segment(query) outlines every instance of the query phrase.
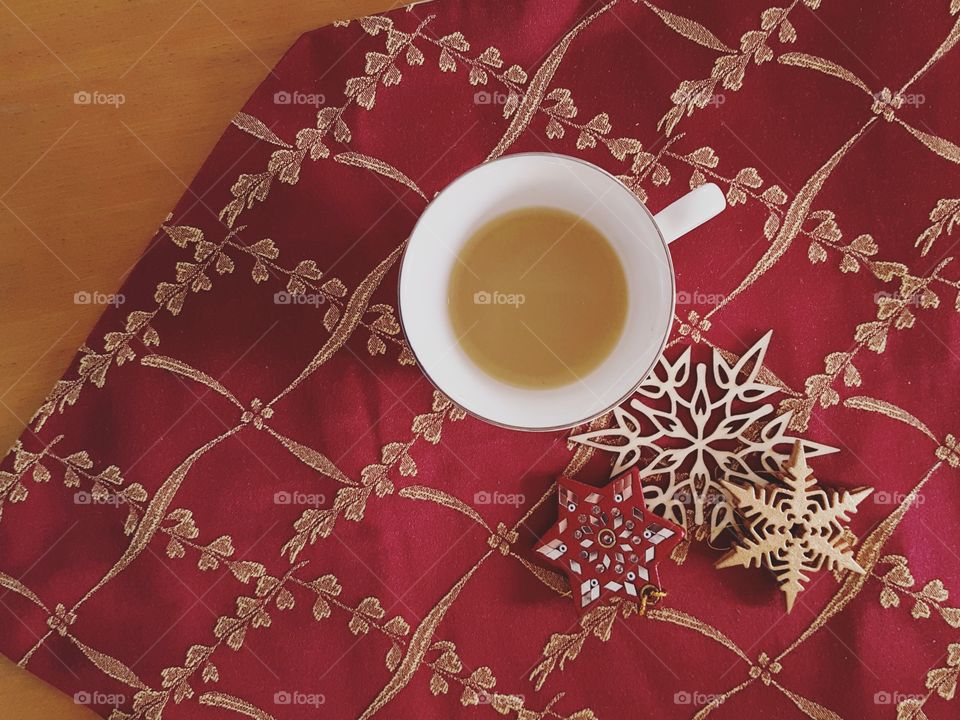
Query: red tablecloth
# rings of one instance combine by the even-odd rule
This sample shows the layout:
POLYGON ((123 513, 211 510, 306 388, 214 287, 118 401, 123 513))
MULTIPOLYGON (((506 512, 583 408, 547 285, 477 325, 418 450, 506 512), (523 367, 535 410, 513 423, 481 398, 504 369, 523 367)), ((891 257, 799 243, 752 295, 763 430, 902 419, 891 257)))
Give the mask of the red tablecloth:
POLYGON ((956 717, 954 689, 960 658, 960 500, 957 402, 960 172, 958 2, 727 2, 530 0, 521 2, 438 2, 304 34, 243 107, 122 288, 125 304, 107 311, 0 473, 0 650, 102 714, 119 718, 512 717, 523 718, 956 717), (865 576, 817 574, 788 616, 774 579, 758 570, 712 568, 730 539, 694 540, 683 563, 660 566, 668 597, 645 619, 622 604, 597 608, 579 621, 560 576, 541 567, 531 547, 555 516, 552 480, 563 470, 597 485, 608 476, 611 455, 566 444, 565 435, 512 433, 472 420, 436 393, 412 362, 396 323, 396 272, 403 243, 427 200, 463 170, 503 153, 546 150, 578 155, 620 175, 656 210, 707 177, 728 192, 729 211, 673 247, 681 296, 670 359, 692 345, 695 359, 708 361, 713 346, 736 358, 773 327, 764 376, 783 390, 773 401, 793 413, 793 432, 841 449, 811 462, 825 486, 876 488, 850 523, 865 576))

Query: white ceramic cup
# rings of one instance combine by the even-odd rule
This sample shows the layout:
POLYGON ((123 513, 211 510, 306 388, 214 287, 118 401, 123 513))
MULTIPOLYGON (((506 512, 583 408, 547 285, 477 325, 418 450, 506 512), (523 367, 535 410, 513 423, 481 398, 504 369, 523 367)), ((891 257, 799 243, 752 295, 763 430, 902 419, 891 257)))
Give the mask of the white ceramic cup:
POLYGON ((714 183, 700 186, 655 215, 622 183, 600 167, 572 157, 547 153, 524 153, 505 156, 474 168, 459 177, 435 197, 418 220, 403 256, 399 282, 399 310, 404 333, 422 370, 438 389, 474 416, 500 426, 525 430, 555 430, 575 426, 597 417, 624 401, 646 377, 662 352, 670 332, 675 306, 675 280, 668 244, 721 212, 726 207, 723 193, 714 183), (587 219, 608 239, 620 258, 627 278, 628 304, 625 327, 615 349, 591 373, 568 385, 545 389, 526 389, 510 385, 488 375, 476 365, 459 345, 448 312, 448 284, 459 252, 475 231, 488 221, 507 212, 526 207, 556 207, 587 219))

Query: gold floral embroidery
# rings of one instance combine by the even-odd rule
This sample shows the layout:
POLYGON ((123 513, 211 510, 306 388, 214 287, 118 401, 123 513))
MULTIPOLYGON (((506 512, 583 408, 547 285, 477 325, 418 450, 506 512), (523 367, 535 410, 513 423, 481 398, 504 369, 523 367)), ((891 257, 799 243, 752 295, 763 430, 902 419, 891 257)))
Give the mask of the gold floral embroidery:
MULTIPOLYGON (((746 70, 752 60, 758 65, 773 59, 773 52, 767 44, 775 30, 781 43, 793 43, 796 39, 796 33, 788 18, 792 10, 799 4, 799 0, 795 0, 786 8, 775 7, 762 11, 760 29, 749 31, 740 37, 740 52, 734 52, 718 40, 707 42, 704 34, 693 29, 696 24, 685 18, 670 15, 670 20, 647 3, 667 25, 681 34, 709 47, 719 44, 723 53, 715 62, 709 78, 693 81, 682 81, 670 98, 674 105, 659 121, 658 126, 669 136, 684 115, 689 116, 697 109, 706 107, 715 93, 719 84, 726 90, 737 91, 742 85, 746 70)), ((821 0, 802 0, 813 11, 819 6, 821 0)))
POLYGON ((903 105, 903 97, 898 93, 893 95, 888 87, 884 87, 876 97, 872 105, 871 109, 874 114, 881 116, 888 122, 892 121, 895 116, 895 111, 900 109, 903 105))
MULTIPOLYGON (((950 235, 960 221, 960 199, 940 199, 928 215, 933 224, 923 231, 915 242, 915 247, 922 247, 921 256, 926 256, 937 239, 942 235, 950 235)), ((960 294, 957 295, 956 305, 960 311, 960 294)))
POLYGON ((347 165, 368 169, 406 186, 421 196, 424 200, 428 199, 424 193, 412 179, 391 165, 381 160, 356 152, 345 152, 334 156, 334 161, 347 165))
POLYGON ((173 315, 179 315, 188 293, 209 290, 212 284, 207 272, 212 266, 219 275, 233 270, 233 263, 223 252, 225 245, 244 228, 238 228, 215 244, 205 240, 202 231, 197 228, 164 224, 160 230, 177 246, 184 248, 193 242, 195 263, 179 262, 176 266, 176 282, 160 282, 153 297, 157 305, 149 311, 134 311, 127 315, 123 332, 113 331, 104 335, 104 352, 98 352, 84 345, 80 350, 82 356, 74 379, 58 381, 45 401, 34 415, 35 429, 39 430, 53 414, 75 404, 87 382, 92 382, 98 389, 104 386, 109 368, 114 364, 119 366, 136 356, 131 344, 137 340, 146 348, 159 345, 161 339, 151 323, 164 307, 173 315))
POLYGON ((223 693, 215 692, 208 692, 200 695, 198 701, 200 704, 232 711, 239 714, 244 715, 255 720, 274 720, 273 716, 252 704, 237 697, 223 693))
POLYGON ((920 697, 910 697, 898 703, 896 720, 924 720, 928 717, 923 711, 924 707, 934 694, 946 701, 953 700, 956 693, 957 683, 960 672, 960 643, 952 643, 947 646, 945 666, 932 669, 926 675, 925 686, 929 692, 920 697))
POLYGON ((562 671, 566 662, 575 660, 580 652, 586 639, 591 635, 606 643, 610 638, 613 625, 618 616, 626 619, 639 612, 636 603, 623 601, 619 598, 613 598, 609 603, 592 609, 583 615, 579 620, 580 630, 574 633, 556 633, 551 636, 542 653, 543 659, 530 673, 529 678, 534 684, 536 690, 540 690, 553 670, 558 667, 562 671))
POLYGON ((643 4, 653 11, 670 28, 686 38, 706 47, 722 53, 734 53, 734 50, 725 44, 703 25, 692 20, 669 12, 653 5, 648 0, 643 0, 643 4))
POLYGON ((948 646, 946 667, 938 668, 930 671, 927 676, 926 687, 934 691, 945 700, 952 700, 956 691, 958 675, 960 671, 960 643, 953 643, 948 646))
POLYGON ((534 711, 525 707, 525 699, 522 695, 498 693, 494 690, 497 681, 490 667, 482 666, 466 674, 461 660, 453 642, 443 640, 433 643, 430 647, 430 653, 435 655, 434 659, 425 661, 426 666, 433 671, 430 681, 430 690, 435 695, 447 694, 452 681, 461 687, 460 703, 464 706, 489 705, 500 714, 505 715, 515 712, 518 720, 538 720, 549 717, 565 720, 596 720, 592 711, 584 709, 567 716, 560 715, 552 709, 562 696, 562 693, 554 696, 543 711, 534 711))
POLYGON ((510 125, 498 143, 488 155, 486 160, 492 160, 502 155, 519 137, 529 126, 548 92, 548 87, 573 40, 586 28, 598 18, 617 5, 620 0, 612 0, 583 19, 573 28, 555 45, 533 77, 516 110, 511 109, 507 115, 512 117, 510 125))
MULTIPOLYGON (((863 396, 856 396, 847 399, 844 403, 845 407, 879 413, 915 428, 932 440, 937 443, 936 438, 926 425, 917 418, 901 408, 885 401, 863 396)), ((937 454, 938 458, 942 460, 948 459, 937 454)), ((947 435, 947 441, 952 436, 947 435)))
POLYGON ((503 555, 508 555, 511 550, 511 545, 516 542, 519 536, 516 530, 509 530, 503 522, 499 523, 495 532, 488 539, 488 543, 490 547, 498 550, 503 555))
POLYGON ((799 52, 791 52, 780 55, 777 59, 779 63, 818 71, 843 80, 861 89, 867 94, 871 93, 869 87, 853 73, 838 64, 824 58, 799 52))
POLYGON ((13 472, 0 471, 0 518, 2 518, 4 504, 21 502, 27 499, 29 492, 23 481, 29 476, 35 483, 48 483, 52 476, 47 464, 54 463, 62 467, 64 488, 75 489, 89 484, 89 490, 78 490, 74 496, 75 504, 82 505, 105 503, 128 506, 128 515, 124 527, 125 534, 132 535, 142 511, 140 504, 147 499, 147 493, 140 483, 124 484, 125 480, 117 466, 111 465, 97 472, 93 471, 94 464, 87 451, 79 451, 63 456, 53 450, 62 440, 64 435, 58 435, 38 452, 29 452, 24 449, 21 441, 17 441, 11 450, 14 459, 13 472))
POLYGON ((915 619, 929 618, 933 608, 950 627, 960 628, 960 609, 944 605, 949 598, 949 592, 940 579, 929 580, 920 590, 912 590, 915 580, 909 568, 907 557, 900 555, 888 555, 878 559, 877 566, 889 565, 889 569, 881 575, 871 571, 871 576, 883 583, 879 598, 881 606, 886 609, 900 607, 901 595, 913 601, 911 616, 915 619))
POLYGON ((349 616, 348 628, 353 635, 364 636, 373 628, 389 640, 390 646, 385 661, 389 670, 395 669, 405 648, 410 626, 400 615, 386 620, 386 612, 376 597, 366 597, 352 607, 341 599, 342 588, 338 579, 329 574, 310 579, 304 578, 307 561, 293 565, 282 577, 271 576, 262 563, 249 560, 233 560, 234 549, 230 536, 222 536, 204 545, 195 542, 199 531, 189 510, 177 509, 167 515, 168 524, 159 529, 170 537, 166 553, 171 559, 184 558, 187 547, 197 553, 199 570, 215 570, 223 563, 235 579, 250 588, 249 594, 237 597, 235 615, 219 617, 214 628, 215 643, 211 645, 194 645, 189 648, 184 665, 163 669, 163 693, 146 688, 134 698, 134 716, 121 715, 117 718, 151 717, 150 713, 160 713, 170 698, 177 704, 194 695, 191 677, 198 673, 203 684, 219 682, 219 671, 213 661, 214 653, 224 645, 235 651, 242 647, 248 631, 271 626, 271 611, 289 611, 298 604, 292 589, 297 588, 308 591, 312 597, 312 615, 318 622, 330 617, 334 608, 344 612, 349 616))
POLYGON ((937 458, 946 462, 953 468, 960 466, 960 442, 953 434, 947 434, 943 444, 937 448, 936 453, 937 458))
MULTIPOLYGON (((518 105, 520 96, 523 91, 521 86, 527 81, 527 73, 518 65, 512 65, 505 71, 500 72, 504 64, 499 48, 491 46, 472 59, 466 55, 471 46, 461 32, 456 32, 437 38, 428 33, 423 36, 425 41, 434 45, 440 50, 438 61, 441 72, 456 72, 458 60, 470 68, 468 78, 470 85, 475 86, 486 85, 491 76, 506 87, 509 93, 504 106, 504 117, 508 118, 518 105)), ((422 62, 423 54, 416 48, 418 59, 422 62)))
MULTIPOLYGON (((831 162, 835 166, 834 158, 809 180, 802 191, 786 211, 774 212, 778 208, 771 207, 770 217, 776 215, 777 220, 771 221, 768 216, 768 222, 772 225, 779 223, 789 228, 789 232, 784 232, 781 227, 778 234, 774 237, 771 251, 764 256, 754 269, 753 273, 738 287, 736 293, 741 292, 777 262, 778 258, 785 252, 792 240, 791 234, 796 225, 796 233, 802 235, 809 235, 811 231, 805 231, 804 227, 810 206, 809 198, 817 194, 818 190, 832 170, 832 166, 824 171, 831 162)), ((127 324, 124 332, 112 337, 109 341, 111 347, 105 349, 104 353, 96 352, 88 348, 84 348, 79 374, 83 377, 83 382, 100 380, 101 384, 106 375, 106 371, 114 362, 119 363, 130 358, 124 342, 125 338, 138 339, 145 342, 147 337, 159 339, 149 326, 149 322, 157 313, 139 312, 128 315, 127 324), (107 356, 104 361, 101 355, 107 356)), ((164 483, 159 494, 163 497, 158 501, 152 501, 144 512, 150 516, 141 526, 138 522, 134 527, 137 531, 137 536, 131 543, 131 547, 103 581, 96 586, 95 590, 101 587, 108 579, 113 577, 131 562, 144 547, 144 542, 149 540, 157 530, 157 517, 162 519, 170 514, 167 510, 170 499, 176 492, 179 482, 189 469, 198 456, 192 455, 177 471, 175 481, 164 483)), ((245 125, 244 131, 266 142, 276 145, 279 149, 294 151, 294 156, 303 151, 311 154, 323 152, 315 142, 312 133, 307 133, 297 139, 297 145, 292 145, 280 139, 261 123, 254 119, 238 117, 237 126, 245 125)), ((840 590, 828 606, 801 637, 783 653, 779 657, 788 653, 818 630, 823 627, 857 595, 862 587, 862 583, 848 577, 844 582, 840 590)), ((876 562, 881 548, 902 519, 913 501, 909 500, 899 507, 881 526, 877 532, 871 534, 858 555, 860 562, 866 567, 876 562)), ((710 37, 717 39, 711 33, 697 24, 662 11, 657 13, 664 22, 683 36, 702 45, 709 47, 712 41, 710 37)), ((960 153, 955 145, 943 139, 907 126, 894 116, 894 120, 901 125, 929 150, 945 158, 955 161, 960 160, 960 153)), ((821 242, 821 249, 832 249, 842 254, 841 269, 845 272, 856 272, 852 269, 855 262, 861 266, 868 266, 875 262, 872 257, 873 253, 865 251, 871 246, 855 247, 853 243, 843 246, 832 247, 825 242, 821 242)), ((771 675, 771 684, 782 692, 802 711, 812 717, 834 717, 835 715, 813 701, 801 697, 781 687, 771 675)), ((907 84, 896 95, 901 95, 908 86, 912 83, 957 43, 959 25, 955 25, 950 33, 937 50, 907 84)), ((121 664, 114 662, 107 656, 88 648, 83 652, 93 664, 107 674, 113 677, 124 675, 121 664)), ((298 444, 293 441, 289 441, 284 445, 306 464, 319 468, 324 465, 328 474, 335 472, 318 457, 322 457, 317 452, 298 444)), ((936 452, 938 457, 943 463, 955 466, 958 461, 957 442, 953 435, 947 435, 942 445, 938 445, 936 452)), ((181 276, 190 288, 187 292, 196 292, 204 290, 206 285, 210 280, 209 275, 206 281, 189 268, 178 268, 177 276, 178 282, 171 285, 179 285, 181 276), (197 290, 192 289, 195 281, 197 290)), ((288 181, 294 177, 295 169, 289 164, 287 156, 277 158, 276 162, 272 162, 269 175, 274 178, 282 176, 281 182, 288 181)), ((584 143, 590 143, 590 135, 604 136, 610 131, 604 129, 610 124, 609 119, 604 113, 594 117, 593 123, 596 127, 588 127, 590 123, 585 124, 584 128, 589 132, 585 134, 581 131, 584 143)), ((65 389, 61 388, 60 394, 56 398, 53 406, 45 408, 49 411, 47 417, 58 409, 62 411, 65 405, 74 403, 80 391, 71 386, 65 389)), ((549 90, 548 86, 554 72, 552 70, 541 77, 546 79, 531 97, 530 102, 534 108, 532 115, 538 112, 543 112, 549 115, 548 109, 539 105, 543 97, 549 90)), ((643 168, 644 172, 650 169, 646 177, 652 177, 656 172, 657 178, 662 180, 670 174, 665 164, 658 160, 673 157, 665 153, 655 155, 656 162, 650 161, 643 168)), ((951 671, 940 674, 927 681, 932 694, 939 693, 941 689, 952 696, 950 681, 951 671)), ((35 602, 42 605, 39 600, 31 591, 8 576, 0 575, 0 585, 13 590, 26 597, 36 598, 35 602)), ((835 370, 844 377, 845 382, 848 375, 852 377, 858 374, 855 368, 848 370, 850 364, 846 359, 839 361, 833 357, 833 361, 826 361, 833 369, 828 368, 828 375, 835 370)), ((339 124, 341 118, 334 113, 334 116, 328 113, 324 120, 329 123, 328 127, 335 135, 339 130, 340 136, 339 141, 343 142, 349 134, 349 129, 339 124)), ((747 195, 748 201, 764 202, 761 199, 765 193, 758 193, 746 182, 738 182, 736 177, 731 179, 730 186, 737 185, 747 195)), ((728 697, 747 686, 752 680, 737 686, 719 696, 704 712, 698 713, 697 718, 704 717, 728 697)), ((365 19, 359 23, 368 34, 375 35, 383 31, 387 28, 382 21, 374 19, 365 19)), ((922 716, 922 712, 915 712, 924 704, 920 702, 914 707, 908 707, 904 705, 901 709, 902 718, 911 717, 917 720, 922 716)), ((952 221, 940 222, 947 216, 939 216, 935 218, 931 212, 931 220, 934 224, 931 228, 939 226, 945 229, 936 233, 937 237, 944 231, 949 234, 952 221)), ((929 228, 918 239, 918 246, 923 242, 925 249, 920 252, 924 254, 930 250, 930 243, 935 231, 929 228)), ((845 73, 835 70, 840 66, 827 62, 818 63, 822 71, 840 77, 845 73)), ((519 717, 525 720, 543 716, 547 713, 534 713, 533 711, 521 710, 511 706, 508 710, 516 710, 519 717)), ((292 269, 287 276, 293 282, 300 280, 313 282, 307 273, 301 274, 292 269)), ((142 711, 147 709, 151 698, 148 694, 135 701, 135 707, 142 711)), ((584 462, 584 458, 588 458, 590 453, 588 448, 580 448, 571 463, 584 462)), ((924 478, 911 495, 915 499, 916 493, 930 478, 939 466, 939 463, 924 478)), ((873 117, 845 147, 849 149, 850 145, 866 130, 877 116, 873 117)), ((548 63, 557 58, 561 57, 566 50, 566 46, 561 47, 562 43, 554 48, 555 55, 548 63)), ((960 9, 960 3, 956 0, 952 0, 950 8, 951 13, 956 14, 960 9)), ((255 199, 263 200, 267 191, 260 186, 255 186, 254 191, 263 193, 263 197, 257 197, 250 200, 251 206, 255 199)), ((480 84, 479 73, 474 73, 471 65, 470 81, 480 84)), ((560 109, 564 111, 553 114, 559 119, 570 120, 563 117, 563 113, 569 111, 564 109, 564 104, 560 102, 560 109)), ((578 719, 593 717, 591 712, 574 713, 578 719)), ((716 45, 713 49, 723 53, 726 49, 726 45, 721 49, 722 42, 716 39, 716 45)), ((329 332, 338 325, 339 317, 335 317, 330 321, 329 332)), ((173 308, 167 308, 172 313, 176 307, 176 292, 165 300, 174 299, 173 308)), ((222 254, 217 256, 223 267, 227 266, 228 260, 223 259, 226 255, 222 254)), ((618 151, 623 150, 625 159, 630 148, 617 145, 618 151)), ((131 673, 123 681, 134 686, 131 678, 135 677, 131 673)), ((453 61, 457 63, 465 62, 469 65, 469 61, 454 56, 453 61)), ((815 388, 817 399, 822 394, 825 387, 815 388)), ((38 415, 38 426, 43 424, 45 417, 42 413, 38 415)), ((213 700, 215 693, 205 693, 201 698, 202 703, 205 696, 213 700)), ((219 562, 223 562, 222 558, 214 552, 209 554, 219 562)), ((753 183, 752 175, 744 175, 742 179, 753 183)), ((226 547, 219 547, 213 549, 223 551, 223 557, 226 557, 226 547)), ((429 641, 432 631, 424 634, 425 642, 429 641)), ((939 670, 948 670, 954 664, 951 660, 946 667, 939 670)), ((957 653, 956 648, 952 645, 947 648, 952 653, 957 653)), ((873 400, 878 409, 883 401, 873 400)), ((828 393, 825 397, 829 401, 833 399, 833 395, 828 393)), ((921 428, 927 428, 917 419, 917 426, 921 428)), ((702 176, 711 177, 705 170, 701 170, 702 176)), ((70 636, 68 631, 67 635, 75 644, 79 642, 70 636)), ((885 266, 881 264, 881 272, 885 272, 884 267, 889 268, 889 264, 885 266)), ((550 100, 562 100, 562 93, 557 97, 550 100)), ((766 225, 763 232, 770 239, 766 225)), ((896 410, 890 410, 891 418, 896 414, 896 410)), ((767 198, 771 206, 778 204, 767 198)), ((220 705, 210 703, 218 707, 229 707, 229 705, 220 705)), ((525 124, 516 132, 516 136, 522 131, 525 124)), ((785 32, 788 38, 791 34, 789 28, 785 32)), ((169 524, 165 520, 161 527, 165 527, 169 524)), ((593 142, 600 142, 599 137, 595 137, 593 142)), ((158 717, 162 712, 162 706, 157 712, 158 717)), ((237 217, 232 217, 230 221, 231 225, 237 217)), ((272 432, 265 423, 264 429, 272 432)), ((519 98, 518 107, 514 112, 514 116, 519 110, 519 98)), ((113 491, 107 483, 109 493, 113 491)), ((23 659, 28 661, 30 653, 23 659)), ((85 477, 78 472, 80 479, 85 477)), ((782 59, 786 56, 781 56, 781 62, 786 63, 782 59)), ((525 99, 530 93, 524 93, 525 99)), ((219 438, 212 442, 217 442, 223 438, 219 438)), ((830 230, 829 225, 823 230, 830 230)), ((74 612, 63 608, 68 613, 74 612)), ((790 40, 780 39, 786 43, 790 40)), ((648 5, 656 13, 656 9, 648 5)), ((770 22, 766 18, 762 22, 770 22)), ((351 325, 350 332, 355 328, 351 325)), ((820 252, 814 252, 818 257, 820 252)), ((374 342, 374 347, 380 347, 374 342)), ((478 697, 483 697, 478 691, 478 697)), ((559 717, 553 713, 552 717, 559 717)), ((694 625, 685 625, 692 628, 694 625)), ((259 270, 258 275, 263 275, 259 270)), ((339 307, 336 312, 341 312, 339 307)), ((701 335, 701 340, 706 341, 701 335)), ((891 98, 895 94, 891 92, 891 98)), ((295 170, 299 170, 299 164, 295 170)), ((373 158, 371 162, 377 161, 373 158)), ((348 480, 345 484, 352 482, 348 480)), ((793 3, 792 7, 798 3, 793 3)))
POLYGON ((395 466, 403 477, 416 475, 416 466, 408 451, 421 439, 433 444, 440 443, 442 424, 447 420, 456 421, 465 417, 465 412, 436 390, 433 399, 432 411, 418 415, 413 419, 411 439, 404 443, 389 443, 381 449, 381 462, 366 466, 361 473, 360 484, 341 488, 337 493, 332 507, 325 509, 306 509, 294 525, 295 534, 283 547, 282 552, 293 561, 306 546, 330 535, 340 517, 356 522, 363 519, 366 504, 373 494, 380 497, 394 493, 395 487, 389 476, 389 471, 395 466))
POLYGON ((710 320, 706 318, 701 318, 697 311, 690 311, 687 316, 686 321, 680 323, 677 332, 682 336, 689 336, 694 343, 699 343, 702 339, 702 334, 707 332, 710 328, 712 324, 710 320))
POLYGON ((274 411, 272 407, 264 407, 261 399, 255 398, 251 402, 250 409, 243 411, 241 418, 241 422, 246 423, 253 423, 254 427, 259 430, 263 428, 265 420, 272 418, 274 411))
POLYGON ((775 265, 786 252, 800 232, 814 200, 831 174, 850 149, 872 125, 876 118, 871 118, 835 152, 808 180, 794 198, 784 216, 783 222, 773 239, 770 246, 751 271, 732 292, 708 313, 708 317, 714 315, 740 295, 775 265))
POLYGON ((839 244, 843 236, 835 221, 835 214, 827 209, 809 213, 808 218, 816 223, 815 227, 809 231, 810 243, 808 247, 808 258, 812 264, 826 262, 829 256, 825 248, 829 248, 840 254, 841 258, 839 268, 843 273, 856 273, 864 266, 872 268, 874 263, 871 258, 880 250, 871 235, 865 233, 858 236, 846 245, 839 244))
POLYGON ((767 653, 763 652, 759 655, 757 662, 749 668, 749 676, 753 679, 760 679, 764 685, 769 686, 773 680, 773 676, 780 673, 782 669, 781 663, 775 660, 771 660, 767 653))
POLYGON ((854 332, 855 348, 846 352, 829 354, 825 359, 826 373, 810 376, 806 382, 807 397, 801 398, 788 398, 781 403, 781 409, 791 410, 795 413, 793 426, 798 429, 805 429, 814 408, 819 402, 823 408, 839 403, 839 395, 831 386, 841 375, 846 386, 851 387, 860 385, 860 376, 853 363, 853 359, 864 347, 878 354, 884 353, 890 330, 902 331, 913 327, 916 320, 915 310, 931 310, 940 306, 940 298, 934 288, 938 283, 953 287, 960 283, 943 277, 942 271, 953 259, 945 258, 925 277, 912 275, 902 263, 868 260, 868 267, 877 278, 885 282, 897 279, 901 287, 895 292, 877 293, 874 298, 877 308, 877 319, 859 324, 854 332))
POLYGON ((414 485, 400 488, 398 496, 410 499, 428 501, 457 511, 471 519, 486 530, 491 531, 490 527, 475 509, 456 497, 435 488, 414 485))
POLYGON ((61 636, 65 636, 68 631, 68 627, 76 621, 77 617, 75 613, 67 610, 61 602, 56 605, 53 615, 47 617, 47 625, 61 636))
POLYGON ((315 161, 329 157, 331 151, 324 141, 331 133, 335 142, 348 143, 352 138, 351 132, 344 119, 344 112, 355 103, 366 110, 373 109, 378 85, 388 86, 398 84, 402 76, 395 63, 403 51, 407 50, 407 62, 412 66, 422 64, 422 53, 411 44, 422 35, 434 16, 427 17, 411 34, 394 29, 392 18, 373 16, 363 19, 360 26, 373 37, 385 31, 388 54, 369 52, 366 58, 365 75, 348 79, 345 90, 347 100, 339 107, 324 107, 318 112, 316 128, 304 128, 297 132, 295 147, 264 132, 265 123, 245 115, 233 122, 239 128, 263 140, 282 146, 271 154, 266 171, 252 174, 242 172, 230 189, 233 199, 220 211, 220 219, 229 227, 233 227, 241 213, 267 198, 274 180, 291 185, 298 183, 302 161, 308 156, 315 161))

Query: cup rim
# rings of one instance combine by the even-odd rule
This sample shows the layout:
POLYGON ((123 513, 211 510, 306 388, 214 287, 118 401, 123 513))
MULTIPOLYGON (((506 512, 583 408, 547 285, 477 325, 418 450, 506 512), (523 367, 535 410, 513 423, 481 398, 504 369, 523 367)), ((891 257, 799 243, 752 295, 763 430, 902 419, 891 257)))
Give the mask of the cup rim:
POLYGON ((569 429, 588 423, 604 415, 620 405, 636 392, 659 362, 672 330, 676 308, 676 286, 675 271, 669 247, 653 215, 644 202, 617 177, 605 169, 585 160, 567 154, 538 151, 504 154, 493 160, 485 161, 466 170, 448 182, 428 203, 418 218, 406 241, 399 268, 397 286, 397 309, 401 330, 420 371, 438 391, 449 397, 447 393, 434 379, 427 370, 409 337, 403 318, 403 309, 401 292, 404 268, 406 264, 411 240, 416 233, 426 212, 448 187, 471 174, 492 164, 513 158, 526 157, 557 158, 582 164, 605 175, 628 191, 630 195, 651 221, 666 257, 670 282, 670 296, 669 319, 658 349, 651 364, 641 375, 635 384, 617 400, 601 410, 574 422, 550 426, 536 427, 513 425, 486 417, 458 403, 458 407, 473 417, 500 428, 528 432, 552 432, 569 429))

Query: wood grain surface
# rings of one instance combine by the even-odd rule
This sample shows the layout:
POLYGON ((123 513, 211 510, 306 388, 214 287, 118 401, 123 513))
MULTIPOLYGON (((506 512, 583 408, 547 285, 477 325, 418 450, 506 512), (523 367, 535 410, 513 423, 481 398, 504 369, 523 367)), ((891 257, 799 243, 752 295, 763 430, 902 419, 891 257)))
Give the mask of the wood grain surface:
MULTIPOLYGON (((104 306, 74 301, 87 295, 115 293, 155 230, 182 193, 231 118, 286 49, 303 32, 338 20, 383 11, 401 4, 391 0, 287 0, 267 3, 235 0, 0 0, 0 309, 0 445, 5 451, 17 438, 92 327, 104 306), (75 103, 76 93, 101 93, 107 103, 75 103)), ((69 720, 95 717, 90 711, 0 656, 0 716, 6 720, 69 720)), ((8 614, 0 627, 14 623, 0 593, 0 613, 8 614)))

